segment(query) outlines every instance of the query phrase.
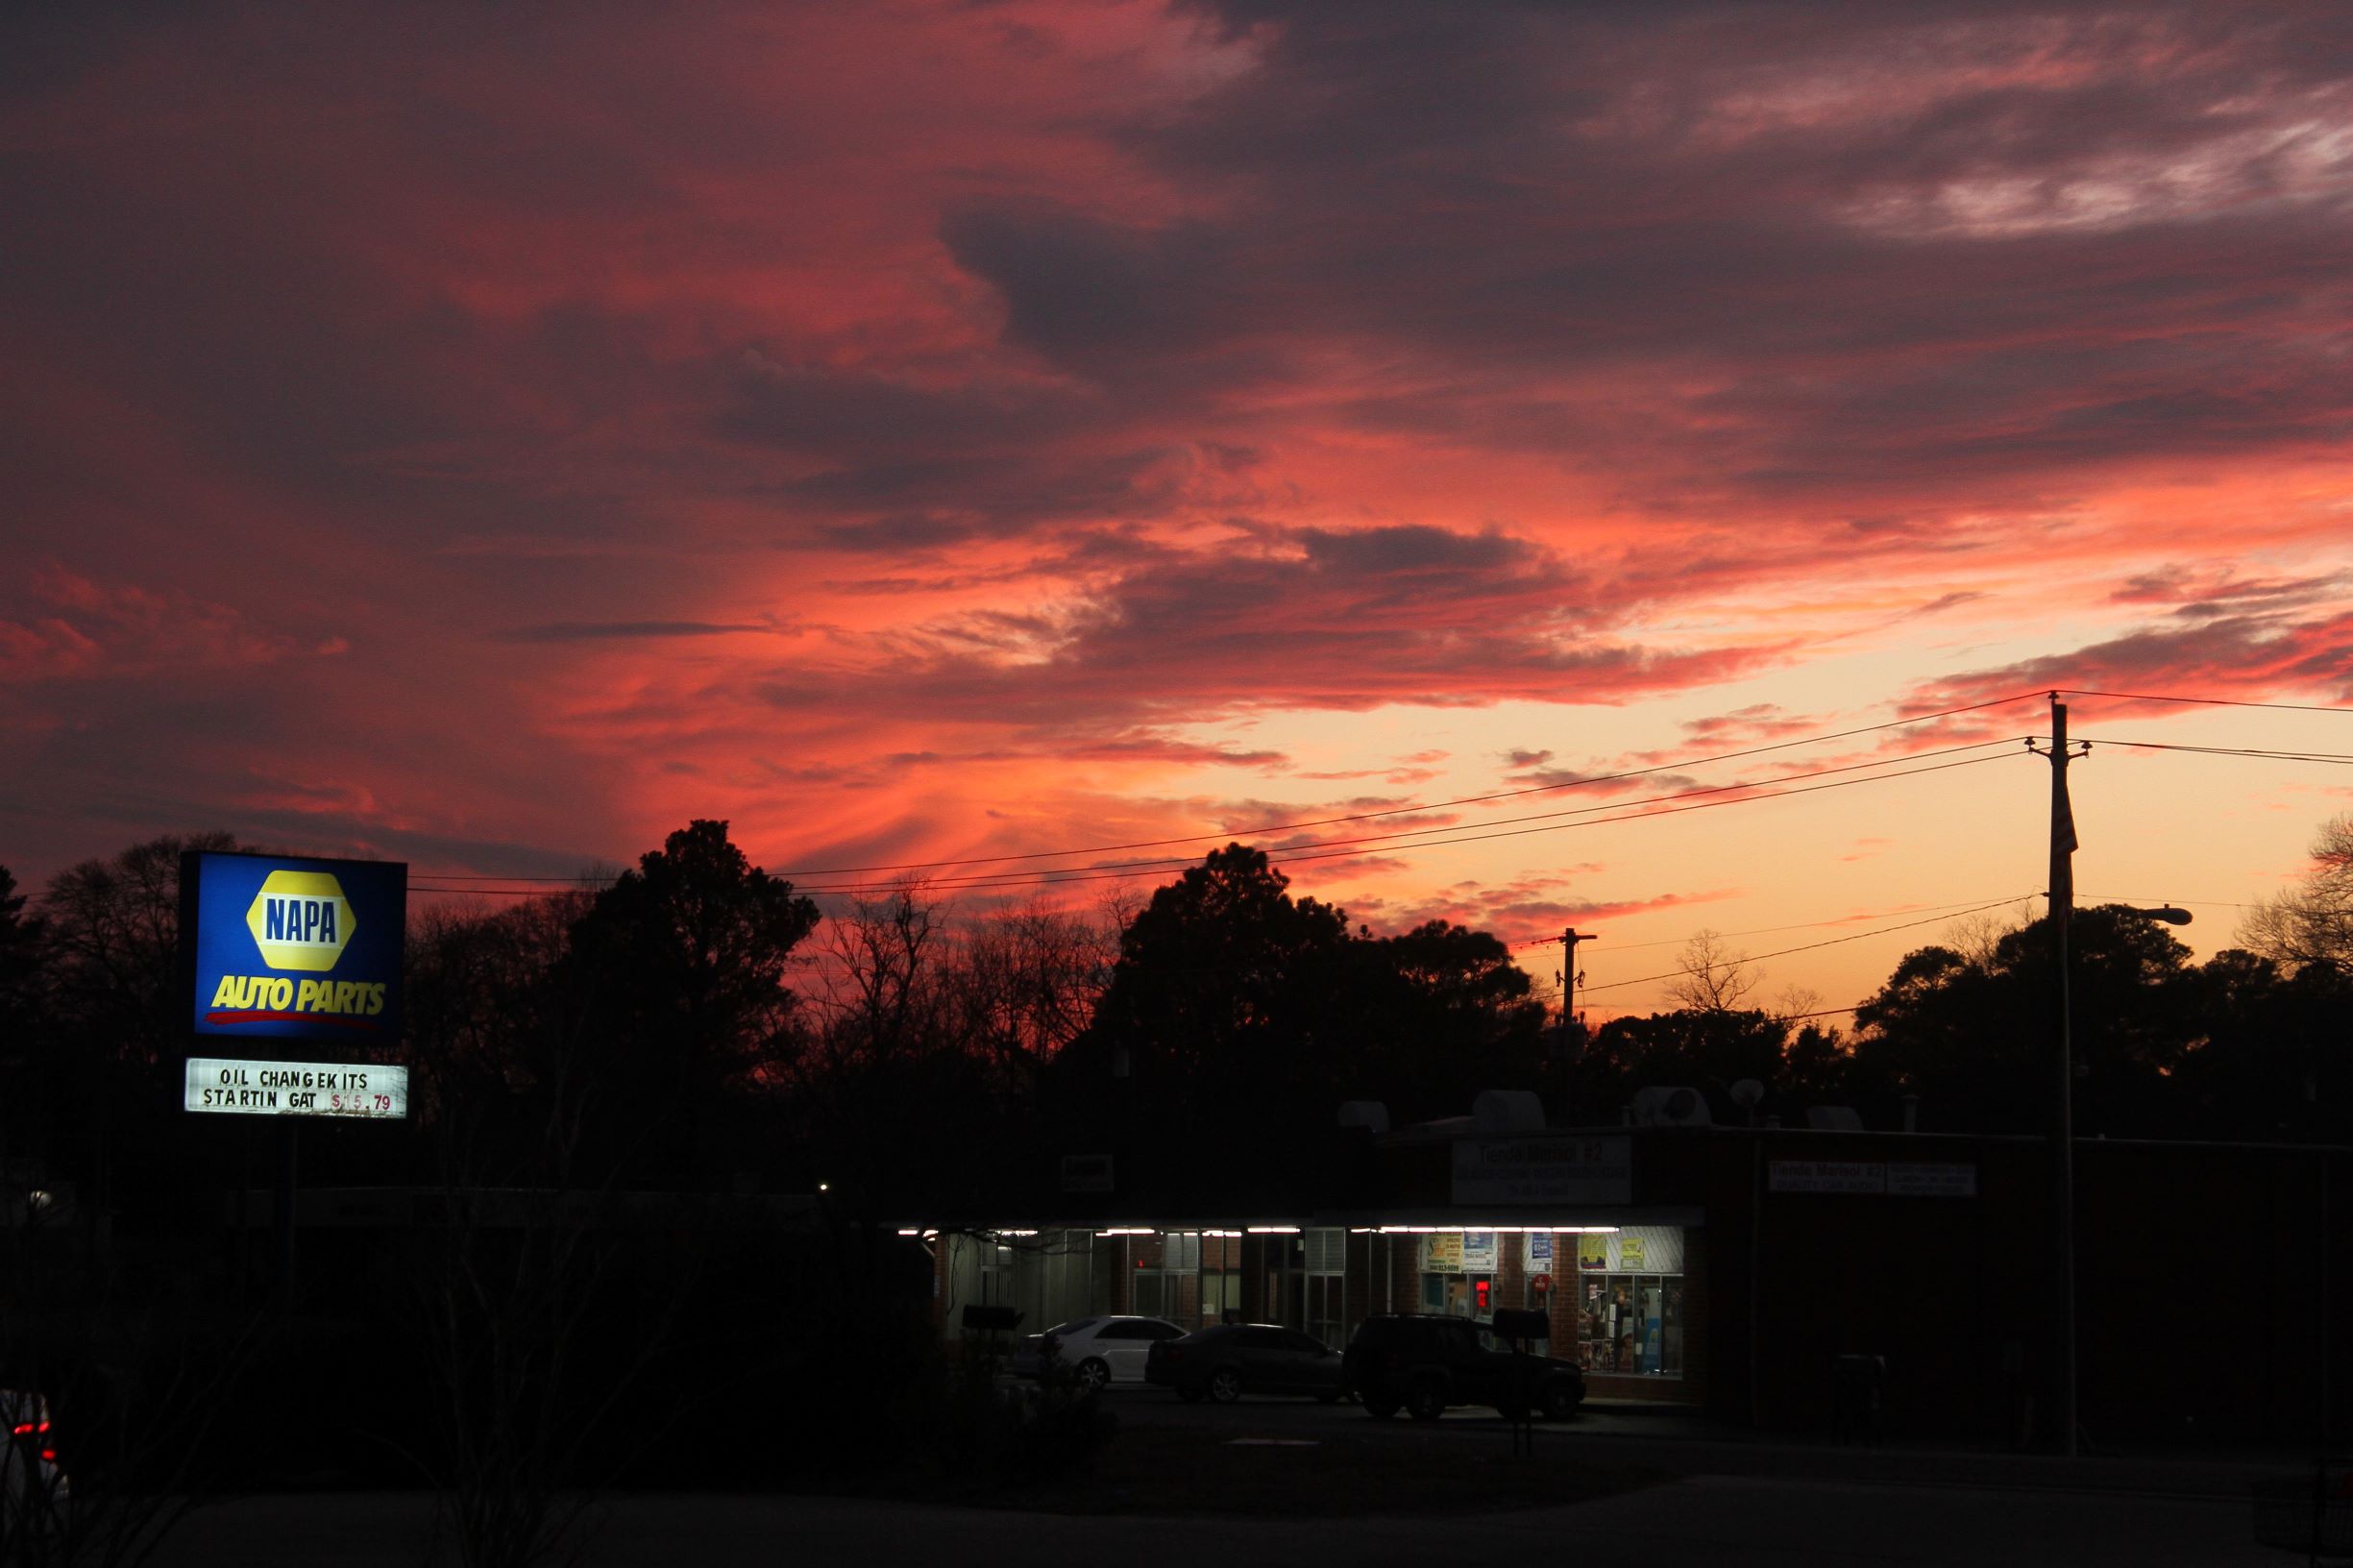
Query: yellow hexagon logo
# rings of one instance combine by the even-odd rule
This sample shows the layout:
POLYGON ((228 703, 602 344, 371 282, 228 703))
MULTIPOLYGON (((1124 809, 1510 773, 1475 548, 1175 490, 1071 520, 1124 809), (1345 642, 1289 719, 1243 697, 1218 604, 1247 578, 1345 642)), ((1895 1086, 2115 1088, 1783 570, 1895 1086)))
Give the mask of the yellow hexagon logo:
POLYGON ((280 870, 268 873, 248 911, 247 921, 265 964, 273 968, 310 971, 331 970, 341 957, 355 924, 352 910, 332 873, 280 870))

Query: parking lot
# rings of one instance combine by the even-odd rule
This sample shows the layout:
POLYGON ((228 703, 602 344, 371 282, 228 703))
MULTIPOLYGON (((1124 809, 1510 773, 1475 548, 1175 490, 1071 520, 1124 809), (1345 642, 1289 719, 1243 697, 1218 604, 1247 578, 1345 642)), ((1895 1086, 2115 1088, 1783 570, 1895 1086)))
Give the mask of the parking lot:
MULTIPOLYGON (((1225 1463, 1181 1490, 1099 1497, 1083 1508, 957 1507, 834 1497, 638 1495, 599 1502, 580 1561, 601 1568, 689 1561, 715 1568, 772 1561, 785 1542, 796 1555, 839 1552, 909 1564, 1020 1559, 1040 1565, 1092 1563, 1108 1552, 1146 1566, 1213 1557, 1228 1568, 1345 1557, 1378 1565, 1503 1552, 1628 1554, 1649 1564, 1776 1568, 1802 1563, 1936 1565, 2032 1561, 2139 1568, 2227 1568, 2283 1560, 2252 1543, 2246 1482, 2288 1458, 2099 1458, 2077 1460, 1903 1446, 1849 1449, 1722 1428, 1691 1412, 1603 1403, 1571 1423, 1535 1425, 1532 1454, 1514 1455, 1510 1427, 1488 1409, 1458 1409, 1433 1422, 1376 1421, 1352 1405, 1269 1397, 1188 1405, 1162 1389, 1115 1386, 1102 1396, 1120 1422, 1112 1471, 1130 1474, 1164 1452, 1221 1456, 1225 1463), (1483 1503, 1383 1483, 1383 1476, 1473 1477, 1483 1503), (1544 1501, 1547 1483, 1577 1502, 1544 1501), (1235 1477, 1280 1483, 1236 1487, 1235 1477)), ((250 1498, 198 1514, 157 1560, 166 1568, 371 1568, 416 1562, 432 1522, 432 1500, 417 1494, 250 1498)))

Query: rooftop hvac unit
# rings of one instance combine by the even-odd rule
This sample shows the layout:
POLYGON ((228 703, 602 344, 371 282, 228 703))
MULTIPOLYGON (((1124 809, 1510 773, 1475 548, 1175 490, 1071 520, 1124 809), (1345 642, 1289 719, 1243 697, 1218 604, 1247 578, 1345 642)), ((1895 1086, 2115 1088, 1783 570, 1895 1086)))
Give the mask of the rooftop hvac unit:
POLYGON ((1484 1136, 1511 1136, 1543 1131, 1546 1124, 1540 1098, 1532 1091, 1491 1090, 1480 1092, 1474 1099, 1472 1115, 1473 1132, 1484 1136))
POLYGON ((1637 1090, 1632 1103, 1633 1120, 1637 1126, 1707 1126, 1712 1120, 1705 1097, 1696 1090, 1679 1086, 1653 1086, 1637 1090))

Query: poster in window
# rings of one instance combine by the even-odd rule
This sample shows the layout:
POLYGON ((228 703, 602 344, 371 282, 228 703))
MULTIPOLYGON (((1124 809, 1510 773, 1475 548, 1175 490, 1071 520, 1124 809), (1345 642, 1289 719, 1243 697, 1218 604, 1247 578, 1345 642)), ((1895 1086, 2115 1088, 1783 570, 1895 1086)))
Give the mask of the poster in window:
POLYGON ((1580 1270, 1605 1271, 1608 1266, 1608 1237, 1599 1235, 1588 1235, 1578 1237, 1578 1266, 1580 1270))
POLYGON ((1630 1232, 1622 1234, 1616 1238, 1619 1256, 1619 1267, 1626 1271, 1633 1273, 1647 1268, 1646 1257, 1647 1249, 1645 1237, 1630 1232))
POLYGON ((1497 1232, 1491 1231, 1467 1231, 1461 1234, 1461 1272, 1493 1274, 1498 1266, 1497 1232))
POLYGON ((1544 1229, 1528 1232, 1525 1238, 1524 1265, 1530 1274, 1549 1272, 1553 1265, 1555 1242, 1553 1233, 1544 1229))
POLYGON ((1422 1268, 1424 1272, 1440 1273, 1462 1273, 1463 1240, 1462 1232, 1431 1234, 1422 1237, 1422 1268))

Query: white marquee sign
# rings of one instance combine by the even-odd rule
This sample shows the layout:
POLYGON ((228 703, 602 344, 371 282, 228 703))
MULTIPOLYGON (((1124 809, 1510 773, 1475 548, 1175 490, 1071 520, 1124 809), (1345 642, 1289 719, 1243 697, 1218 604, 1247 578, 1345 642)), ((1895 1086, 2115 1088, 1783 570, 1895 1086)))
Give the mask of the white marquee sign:
POLYGON ((408 1068, 381 1064, 318 1064, 190 1057, 186 1063, 184 1108, 191 1113, 320 1116, 387 1120, 406 1118, 408 1068))

